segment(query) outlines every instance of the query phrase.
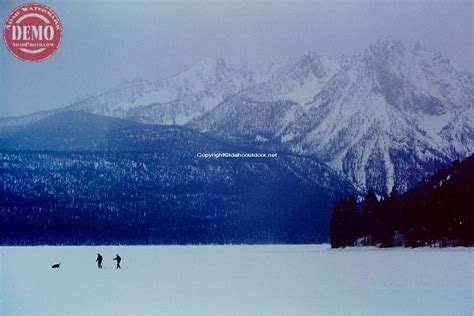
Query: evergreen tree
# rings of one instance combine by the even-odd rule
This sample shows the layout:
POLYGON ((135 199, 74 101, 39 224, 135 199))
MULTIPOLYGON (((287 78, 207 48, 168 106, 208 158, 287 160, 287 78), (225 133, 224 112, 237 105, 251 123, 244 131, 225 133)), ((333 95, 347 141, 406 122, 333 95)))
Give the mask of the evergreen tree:
POLYGON ((330 226, 330 235, 332 248, 336 248, 349 246, 353 246, 357 237, 358 229, 357 231, 358 222, 356 198, 352 195, 337 202, 332 215, 330 226))
POLYGON ((440 170, 427 181, 423 181, 403 195, 399 193, 395 185, 387 196, 378 201, 374 191, 371 187, 364 201, 362 210, 359 219, 355 198, 349 197, 338 202, 334 211, 331 226, 331 241, 334 247, 343 247, 349 245, 354 245, 359 237, 366 237, 364 244, 372 244, 382 247, 403 246, 414 247, 427 246, 474 246, 474 218, 473 214, 474 196, 474 155, 461 162, 454 162, 452 166, 440 170))
POLYGON ((360 235, 360 217, 358 212, 356 199, 354 195, 350 195, 346 200, 346 207, 345 205, 347 220, 349 222, 348 227, 348 239, 347 244, 351 246, 355 244, 356 241, 360 235))
POLYGON ((365 244, 373 245, 373 237, 375 233, 376 227, 375 228, 376 222, 375 215, 376 215, 379 203, 374 189, 370 187, 364 201, 361 216, 361 236, 366 236, 365 244))
POLYGON ((344 235, 344 231, 346 228, 347 223, 345 221, 345 204, 343 198, 342 200, 337 201, 333 211, 330 223, 330 240, 332 248, 336 248, 345 247, 344 235))

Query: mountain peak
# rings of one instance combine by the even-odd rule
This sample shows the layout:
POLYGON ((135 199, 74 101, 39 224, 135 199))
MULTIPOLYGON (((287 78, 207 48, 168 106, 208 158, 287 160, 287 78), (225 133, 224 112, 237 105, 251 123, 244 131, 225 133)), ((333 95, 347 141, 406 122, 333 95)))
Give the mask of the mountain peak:
POLYGON ((216 58, 218 59, 208 57, 204 57, 197 63, 190 67, 190 69, 200 69, 205 70, 205 69, 209 70, 226 67, 226 62, 221 58, 216 58))
POLYGON ((313 51, 310 51, 306 54, 305 54, 303 58, 305 58, 305 57, 313 60, 315 59, 319 59, 320 57, 320 56, 317 52, 313 51))
POLYGON ((381 36, 376 40, 374 44, 370 45, 371 46, 383 47, 392 48, 405 48, 401 41, 395 39, 390 36, 381 36))
POLYGON ((426 47, 419 42, 417 41, 414 46, 413 49, 413 51, 415 54, 421 52, 425 52, 427 51, 426 47))
POLYGON ((306 54, 302 56, 296 64, 304 71, 308 71, 308 74, 312 73, 314 76, 319 77, 324 77, 326 74, 326 70, 321 60, 321 58, 319 54, 313 51, 311 51, 306 54))
POLYGON ((366 52, 367 55, 373 57, 377 58, 390 59, 399 58, 405 54, 406 50, 405 46, 399 41, 394 40, 390 38, 379 38, 374 44, 370 45, 366 52))

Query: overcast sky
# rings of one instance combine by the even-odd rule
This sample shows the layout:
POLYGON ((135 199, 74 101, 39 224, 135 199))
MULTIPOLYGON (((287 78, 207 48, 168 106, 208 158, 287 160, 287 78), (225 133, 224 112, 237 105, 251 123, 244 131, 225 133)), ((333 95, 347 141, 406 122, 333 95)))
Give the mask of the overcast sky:
MULTIPOLYGON (((388 36, 409 46, 418 41, 431 50, 439 50, 462 68, 472 72, 473 34, 473 1, 295 1, 291 2, 277 1, 215 1, 119 1, 33 1, 47 4, 59 15, 63 26, 63 37, 61 46, 53 57, 38 63, 27 63, 19 60, 9 53, 3 43, 0 52, 0 116, 19 115, 66 105, 79 97, 96 94, 116 85, 125 79, 142 78, 152 80, 170 76, 178 72, 205 57, 224 58, 227 62, 237 65, 248 61, 271 60, 277 62, 285 61, 312 51, 328 56, 349 55, 360 53, 381 36, 388 36)), ((0 18, 3 23, 12 9, 25 2, 1 0, 0 5, 0 18)))

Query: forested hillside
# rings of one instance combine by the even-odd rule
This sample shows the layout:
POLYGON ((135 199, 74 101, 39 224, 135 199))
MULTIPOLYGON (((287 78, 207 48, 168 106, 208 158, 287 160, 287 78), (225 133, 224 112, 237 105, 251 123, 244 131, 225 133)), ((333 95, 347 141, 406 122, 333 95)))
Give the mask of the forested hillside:
POLYGON ((441 169, 427 181, 423 181, 413 188, 401 195, 394 186, 391 193, 378 200, 373 188, 369 190, 361 208, 358 207, 354 196, 349 196, 337 202, 334 209, 330 225, 330 232, 331 244, 333 248, 358 245, 374 245, 383 247, 402 246, 412 247, 427 246, 474 246, 474 224, 473 220, 474 206, 474 154, 461 162, 455 161, 451 166, 441 169))

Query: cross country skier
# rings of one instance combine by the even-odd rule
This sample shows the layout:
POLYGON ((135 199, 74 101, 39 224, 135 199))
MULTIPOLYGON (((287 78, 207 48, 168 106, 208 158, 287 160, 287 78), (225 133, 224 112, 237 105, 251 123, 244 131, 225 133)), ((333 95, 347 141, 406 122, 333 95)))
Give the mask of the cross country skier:
POLYGON ((100 254, 99 252, 97 255, 96 263, 97 261, 98 265, 98 268, 101 269, 102 269, 102 264, 103 258, 100 254))
POLYGON ((121 269, 120 263, 121 261, 121 257, 117 254, 115 258, 112 260, 116 260, 117 262, 116 270, 117 269, 121 269))

